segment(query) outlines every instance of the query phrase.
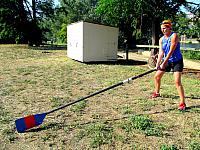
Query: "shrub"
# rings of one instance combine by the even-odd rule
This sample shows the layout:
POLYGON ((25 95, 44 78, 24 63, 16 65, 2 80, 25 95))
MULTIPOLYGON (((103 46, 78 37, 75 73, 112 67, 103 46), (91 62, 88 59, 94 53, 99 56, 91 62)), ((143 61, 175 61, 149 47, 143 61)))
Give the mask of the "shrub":
POLYGON ((200 51, 184 50, 182 50, 183 57, 190 59, 200 60, 200 51))
POLYGON ((136 129, 143 132, 145 135, 150 136, 162 136, 163 134, 164 126, 162 125, 157 124, 153 123, 153 121, 149 118, 147 116, 143 116, 139 115, 140 116, 133 116, 131 117, 125 122, 121 125, 122 129, 124 129, 126 132, 130 132, 134 129, 136 129))
POLYGON ((162 145, 160 148, 160 150, 180 150, 176 147, 178 146, 172 145, 170 146, 166 145, 162 145))
POLYGON ((189 150, 200 150, 200 143, 199 143, 196 141, 191 141, 189 144, 189 150))

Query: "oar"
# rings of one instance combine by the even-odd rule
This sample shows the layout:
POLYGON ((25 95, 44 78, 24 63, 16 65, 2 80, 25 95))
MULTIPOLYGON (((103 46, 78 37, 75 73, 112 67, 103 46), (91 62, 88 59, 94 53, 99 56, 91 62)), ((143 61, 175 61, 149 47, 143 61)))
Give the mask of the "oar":
POLYGON ((59 107, 54 109, 47 112, 42 113, 33 115, 25 116, 27 117, 20 118, 15 121, 17 131, 20 133, 22 133, 29 129, 41 125, 43 121, 46 116, 47 115, 61 109, 79 102, 96 95, 106 91, 110 89, 114 88, 123 84, 131 81, 132 80, 139 78, 152 72, 156 70, 157 69, 153 69, 146 72, 136 76, 134 76, 118 83, 116 84, 101 90, 89 95, 74 101, 59 107))

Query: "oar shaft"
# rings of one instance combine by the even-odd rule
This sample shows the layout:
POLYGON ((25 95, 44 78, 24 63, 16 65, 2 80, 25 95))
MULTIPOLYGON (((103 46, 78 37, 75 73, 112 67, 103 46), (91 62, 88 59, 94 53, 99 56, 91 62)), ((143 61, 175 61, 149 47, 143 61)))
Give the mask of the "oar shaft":
POLYGON ((74 104, 84 100, 91 97, 104 92, 108 90, 116 87, 123 84, 123 82, 121 82, 119 83, 104 89, 91 94, 87 96, 81 98, 75 101, 69 103, 65 105, 61 106, 57 108, 47 112, 47 114, 54 112, 60 109, 62 109, 66 107, 74 104))
POLYGON ((108 90, 112 89, 119 86, 123 84, 131 81, 132 80, 139 78, 152 72, 156 70, 155 69, 151 69, 153 70, 150 70, 137 76, 134 76, 118 83, 116 84, 101 90, 91 94, 87 96, 83 97, 79 99, 64 105, 54 109, 47 112, 45 113, 48 114, 49 114, 61 109, 65 108, 66 107, 74 104, 84 100, 91 97, 104 92, 108 90))

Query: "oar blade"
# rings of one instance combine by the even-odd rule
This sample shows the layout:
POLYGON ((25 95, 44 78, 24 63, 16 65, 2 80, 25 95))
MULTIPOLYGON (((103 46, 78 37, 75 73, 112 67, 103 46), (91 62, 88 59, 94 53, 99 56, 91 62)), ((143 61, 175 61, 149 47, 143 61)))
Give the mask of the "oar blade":
POLYGON ((16 120, 15 122, 16 128, 19 133, 22 133, 29 129, 37 126, 41 124, 42 124, 43 121, 46 116, 46 113, 41 113, 43 114, 39 114, 27 116, 16 120))

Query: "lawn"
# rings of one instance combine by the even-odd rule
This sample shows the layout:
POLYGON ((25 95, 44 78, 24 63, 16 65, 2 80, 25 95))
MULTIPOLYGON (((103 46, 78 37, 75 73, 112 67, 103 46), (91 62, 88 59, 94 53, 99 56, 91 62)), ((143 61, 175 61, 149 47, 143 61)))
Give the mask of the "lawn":
POLYGON ((130 77, 140 74, 149 70, 147 66, 142 63, 132 61, 128 63, 121 61, 118 63, 91 63, 87 64, 78 62, 68 58, 66 54, 67 50, 49 50, 31 49, 25 46, 0 45, 0 127, 0 141, 1 149, 11 150, 15 149, 38 150, 46 150, 50 149, 69 150, 95 149, 110 150, 134 149, 141 150, 145 149, 154 150, 175 150, 179 149, 200 150, 200 80, 194 74, 183 74, 182 80, 185 90, 187 104, 188 108, 183 113, 177 110, 179 100, 173 80, 173 75, 170 73, 165 74, 162 81, 161 93, 162 97, 155 99, 150 99, 149 96, 153 90, 153 77, 154 73, 149 74, 133 81, 129 84, 125 84, 116 88, 95 96, 59 111, 49 114, 45 119, 43 124, 24 133, 17 133, 14 123, 16 119, 27 115, 45 112, 62 105, 65 104, 122 81, 130 77))

